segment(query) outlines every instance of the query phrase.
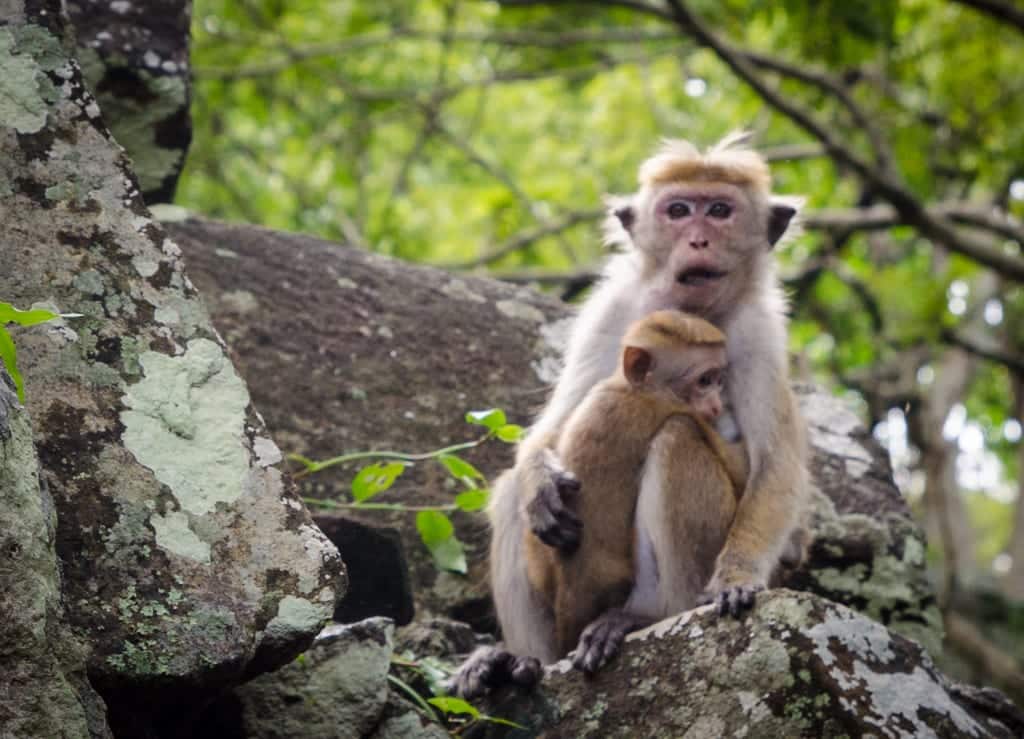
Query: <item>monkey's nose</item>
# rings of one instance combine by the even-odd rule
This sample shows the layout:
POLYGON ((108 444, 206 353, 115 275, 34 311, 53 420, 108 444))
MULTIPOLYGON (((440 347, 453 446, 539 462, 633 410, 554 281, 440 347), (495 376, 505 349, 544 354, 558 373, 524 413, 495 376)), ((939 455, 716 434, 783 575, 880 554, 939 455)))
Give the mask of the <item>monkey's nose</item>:
POLYGON ((707 248, 709 246, 709 242, 706 238, 702 240, 691 240, 690 244, 692 248, 699 249, 707 248))

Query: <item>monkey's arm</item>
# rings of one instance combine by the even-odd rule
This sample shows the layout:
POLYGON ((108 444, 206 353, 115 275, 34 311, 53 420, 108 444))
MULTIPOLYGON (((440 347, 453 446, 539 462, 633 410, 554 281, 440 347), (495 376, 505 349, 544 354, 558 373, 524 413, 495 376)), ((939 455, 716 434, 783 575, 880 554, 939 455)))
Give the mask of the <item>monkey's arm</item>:
POLYGON ((571 413, 580 405, 592 387, 615 372, 619 358, 619 343, 627 325, 636 317, 636 306, 623 298, 631 296, 633 271, 626 254, 611 259, 606 268, 606 278, 583 306, 575 321, 565 356, 565 363, 550 399, 517 451, 515 470, 516 484, 510 492, 518 496, 520 510, 530 529, 545 543, 569 553, 578 546, 581 528, 580 520, 565 503, 580 488, 571 470, 566 470, 554 451, 560 431, 571 413))
POLYGON ((730 345, 736 348, 735 354, 730 352, 729 392, 734 414, 746 448, 750 473, 724 548, 717 559, 714 573, 705 591, 705 598, 718 600, 720 611, 736 611, 752 602, 752 593, 764 587, 804 509, 808 490, 805 432, 804 424, 788 383, 785 324, 780 311, 756 302, 746 306, 726 331, 730 345))
POLYGON ((720 434, 707 423, 701 423, 700 426, 705 440, 721 462, 737 495, 741 496, 746 486, 749 473, 749 468, 746 451, 742 443, 729 443, 723 440, 720 434))

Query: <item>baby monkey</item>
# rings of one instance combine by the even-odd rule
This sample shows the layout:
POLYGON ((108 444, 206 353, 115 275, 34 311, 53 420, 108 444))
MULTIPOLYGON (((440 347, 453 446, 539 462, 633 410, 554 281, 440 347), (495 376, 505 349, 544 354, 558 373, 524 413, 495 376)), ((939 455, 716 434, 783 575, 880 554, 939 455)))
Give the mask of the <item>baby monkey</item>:
POLYGON ((580 546, 569 554, 545 544, 527 529, 525 533, 527 576, 554 616, 556 650, 561 657, 576 647, 585 628, 608 610, 626 608, 638 622, 660 618, 693 606, 702 588, 706 585, 731 524, 746 478, 746 461, 741 448, 728 446, 711 426, 722 411, 722 391, 727 369, 725 336, 708 321, 675 310, 657 311, 631 325, 622 342, 621 366, 613 376, 597 384, 570 416, 555 447, 559 459, 580 481, 580 490, 572 501, 583 524, 580 546), (653 491, 643 489, 672 478, 671 469, 649 473, 649 463, 665 466, 687 465, 685 489, 653 491), (641 492, 659 500, 658 524, 647 526, 636 514, 641 492), (657 562, 658 540, 668 535, 679 553, 669 562, 657 562))

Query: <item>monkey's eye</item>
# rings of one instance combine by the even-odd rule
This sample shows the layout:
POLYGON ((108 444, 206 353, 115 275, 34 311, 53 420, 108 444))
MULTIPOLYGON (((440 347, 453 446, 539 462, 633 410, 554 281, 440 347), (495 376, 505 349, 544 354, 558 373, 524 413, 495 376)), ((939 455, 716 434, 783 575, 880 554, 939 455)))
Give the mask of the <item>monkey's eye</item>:
POLYGON ((707 211, 707 215, 713 218, 720 219, 724 219, 730 216, 733 209, 729 204, 721 201, 716 201, 711 204, 707 211))
POLYGON ((699 377, 698 382, 699 386, 703 388, 709 388, 718 384, 718 374, 717 370, 712 370, 705 373, 699 377))
POLYGON ((685 202, 675 201, 670 204, 666 211, 670 219, 679 219, 690 215, 690 208, 685 202))

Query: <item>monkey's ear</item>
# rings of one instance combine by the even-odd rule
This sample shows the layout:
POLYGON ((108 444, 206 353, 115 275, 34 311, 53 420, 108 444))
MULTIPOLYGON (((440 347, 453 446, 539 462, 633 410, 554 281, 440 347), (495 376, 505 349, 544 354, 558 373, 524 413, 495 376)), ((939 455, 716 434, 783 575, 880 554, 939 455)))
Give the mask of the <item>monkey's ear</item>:
POLYGON ((626 346, 623 355, 623 372, 627 380, 634 385, 644 382, 650 374, 654 365, 653 355, 647 350, 637 346, 626 346))
POLYGON ((770 207, 767 232, 769 244, 773 248, 790 228, 791 222, 804 202, 801 198, 780 198, 772 199, 770 207))
POLYGON ((635 222, 635 211, 632 197, 624 196, 606 195, 603 200, 609 214, 604 223, 605 244, 609 246, 620 244, 625 245, 629 243, 632 235, 632 229, 635 222))

